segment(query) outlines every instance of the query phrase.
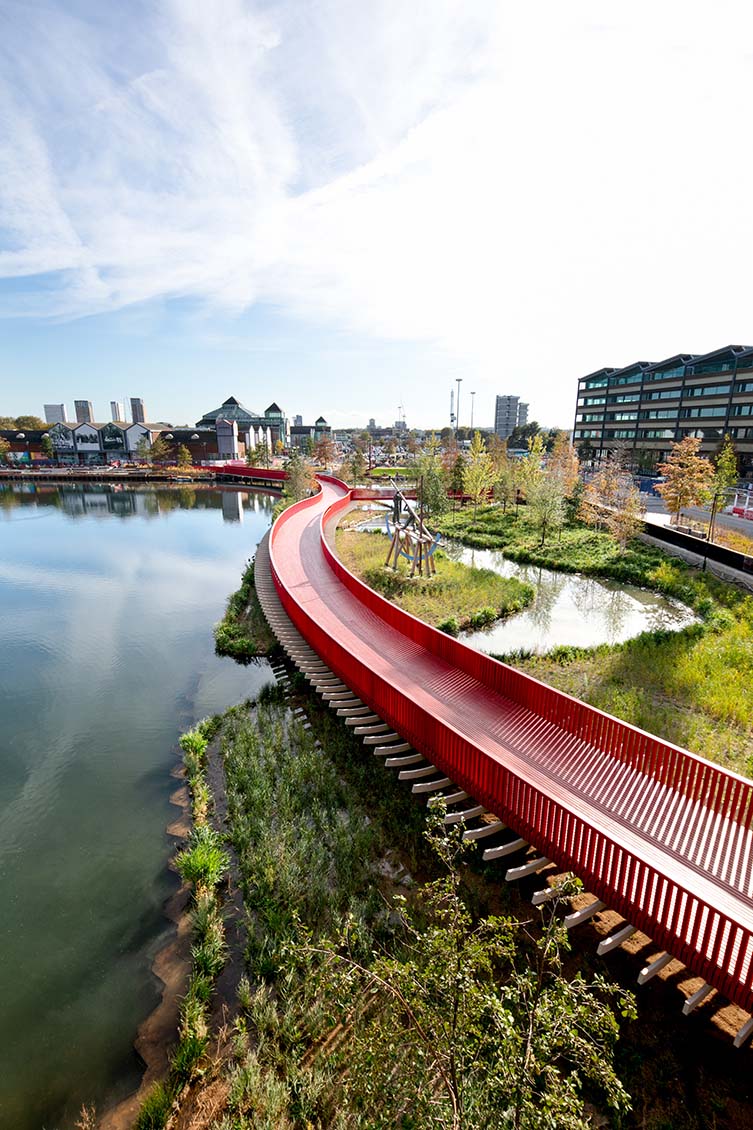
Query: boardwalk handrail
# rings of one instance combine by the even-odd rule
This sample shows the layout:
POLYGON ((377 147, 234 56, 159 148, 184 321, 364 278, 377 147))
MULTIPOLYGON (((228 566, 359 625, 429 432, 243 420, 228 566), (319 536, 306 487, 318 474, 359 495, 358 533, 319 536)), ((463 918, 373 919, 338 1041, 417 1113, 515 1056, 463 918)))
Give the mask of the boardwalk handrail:
MULTIPOLYGON (((749 1010, 753 1007, 753 990, 750 985, 753 956, 753 904, 749 897, 668 845, 611 815, 607 804, 598 798, 606 791, 602 778, 586 781, 587 787, 554 787, 533 762, 526 767, 512 750, 508 762, 488 755, 454 725, 434 717, 424 705, 325 631, 288 586, 274 551, 287 522, 303 509, 322 505, 318 494, 283 513, 273 529, 270 544, 272 571, 282 603, 293 622, 335 672, 392 727, 456 782, 555 862, 579 875, 589 890, 735 1002, 749 1010)), ((615 759, 642 777, 642 791, 636 790, 636 815, 655 802, 646 778, 678 796, 688 797, 717 815, 713 855, 722 858, 725 875, 733 867, 736 880, 747 859, 727 859, 737 841, 730 835, 731 848, 725 845, 725 825, 748 831, 753 813, 753 783, 545 685, 424 624, 368 588, 341 563, 327 543, 326 530, 351 503, 350 490, 339 483, 345 494, 322 513, 319 537, 322 552, 332 572, 367 612, 454 668, 533 715, 532 728, 545 749, 553 727, 570 735, 570 754, 604 751, 603 778, 613 776, 615 759)))

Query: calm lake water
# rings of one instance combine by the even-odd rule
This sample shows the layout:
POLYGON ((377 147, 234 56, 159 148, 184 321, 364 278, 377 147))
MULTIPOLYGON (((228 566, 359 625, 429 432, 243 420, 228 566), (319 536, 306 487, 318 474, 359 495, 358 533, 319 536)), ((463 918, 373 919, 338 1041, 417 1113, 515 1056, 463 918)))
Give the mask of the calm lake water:
POLYGON ((616 644, 646 631, 661 629, 678 630, 697 620, 694 613, 681 603, 646 590, 612 581, 548 570, 507 560, 500 551, 471 549, 455 543, 444 544, 445 549, 454 559, 528 582, 535 590, 535 600, 526 610, 487 629, 463 634, 462 640, 479 650, 501 654, 520 649, 543 653, 559 645, 590 647, 603 643, 616 644))
POLYGON ((164 830, 178 812, 169 802, 179 732, 202 717, 255 694, 272 676, 266 663, 242 667, 214 655, 211 629, 271 519, 272 497, 231 489, 137 489, 48 484, 0 485, 0 857, 2 1050, 0 1062, 0 1126, 21 1130, 72 1126, 82 1102, 118 1098, 136 1087, 141 1072, 131 1045, 138 1025, 158 1002, 158 985, 150 973, 151 960, 170 931, 161 908, 177 884, 165 869, 173 842, 164 830))

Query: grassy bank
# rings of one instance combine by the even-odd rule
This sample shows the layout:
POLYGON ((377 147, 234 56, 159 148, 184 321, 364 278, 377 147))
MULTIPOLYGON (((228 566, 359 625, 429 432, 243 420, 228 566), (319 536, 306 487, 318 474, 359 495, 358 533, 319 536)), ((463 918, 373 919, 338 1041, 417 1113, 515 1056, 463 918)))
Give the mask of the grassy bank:
POLYGON ((498 507, 484 507, 475 518, 469 509, 446 517, 440 523, 445 533, 474 546, 502 549, 512 559, 564 571, 576 571, 641 586, 683 601, 697 612, 702 622, 679 632, 647 632, 622 644, 591 649, 559 648, 544 657, 516 654, 500 657, 553 686, 655 734, 745 774, 753 776, 753 702, 748 691, 753 677, 753 598, 740 589, 693 568, 655 548, 634 540, 623 550, 609 534, 576 524, 564 528, 562 537, 539 547, 539 537, 523 515, 503 514, 498 507))
POLYGON ((534 593, 532 587, 515 579, 503 578, 491 570, 476 568, 452 561, 440 551, 436 551, 437 575, 431 578, 409 577, 409 563, 401 558, 397 571, 383 566, 390 543, 385 534, 360 532, 350 528, 337 530, 336 550, 344 564, 367 584, 406 611, 435 626, 454 634, 467 627, 478 628, 522 609, 532 601, 534 593))
POLYGON ((238 987, 240 1010, 236 1022, 192 1063, 192 1084, 155 1091, 153 1112, 139 1124, 140 1130, 165 1126, 163 1099, 171 1104, 171 1126, 241 1130, 423 1128, 458 1126, 450 1099, 458 1077, 466 1124, 497 1125, 499 1110, 520 1109, 520 1128, 538 1127, 540 1110, 556 1110, 573 1130, 587 1130, 581 1096, 600 1097, 602 1108, 625 1106, 625 1095, 611 1067, 617 1028, 611 1006, 631 1011, 627 996, 600 979, 563 977, 562 960, 569 941, 549 909, 533 914, 540 927, 505 918, 482 917, 510 900, 509 891, 485 887, 464 857, 460 832, 425 838, 425 810, 322 704, 305 697, 314 730, 292 715, 277 688, 265 690, 254 713, 240 707, 226 714, 219 736, 227 786, 229 834, 239 862, 248 933, 246 972, 238 987), (586 1019, 593 1053, 582 1063, 586 1019), (550 1022, 560 1013, 568 1023, 550 1022))
POLYGON ((189 841, 175 859, 175 865, 182 879, 191 889, 192 964, 189 982, 180 1007, 178 1038, 171 1055, 168 1076, 153 1086, 142 1104, 133 1130, 164 1130, 174 1109, 180 1106, 182 1095, 203 1071, 210 1040, 210 1013, 214 984, 225 964, 227 953, 221 895, 218 888, 229 868, 229 859, 221 837, 210 821, 212 810, 212 798, 206 774, 207 747, 219 724, 219 720, 202 722, 193 730, 183 734, 180 740, 192 808, 193 828, 189 841))
POLYGON ((259 602, 254 583, 254 560, 248 562, 244 570, 240 588, 229 597, 224 618, 214 626, 215 649, 218 655, 228 656, 241 663, 247 663, 256 657, 269 655, 276 646, 276 641, 268 626, 259 602))

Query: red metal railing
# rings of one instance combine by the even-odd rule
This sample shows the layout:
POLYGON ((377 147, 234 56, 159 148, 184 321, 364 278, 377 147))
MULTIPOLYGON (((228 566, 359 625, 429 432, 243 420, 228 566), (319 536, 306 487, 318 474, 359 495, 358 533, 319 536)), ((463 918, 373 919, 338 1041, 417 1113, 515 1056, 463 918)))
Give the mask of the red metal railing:
POLYGON ((318 494, 283 513, 273 529, 270 547, 273 574, 284 608, 299 630, 334 671, 387 722, 449 777, 562 867, 577 873, 587 888, 736 1003, 752 1010, 753 906, 749 893, 750 827, 753 816, 753 783, 551 688, 434 629, 385 600, 351 574, 328 546, 324 531, 351 503, 349 492, 321 514, 320 549, 333 574, 365 610, 433 658, 475 681, 470 691, 485 708, 515 713, 510 725, 533 742, 528 760, 511 745, 509 758, 490 754, 480 734, 470 734, 447 717, 437 718, 417 696, 401 689, 398 677, 373 670, 375 666, 318 623, 310 601, 299 601, 289 588, 275 550, 289 522, 304 510, 322 508, 318 494), (693 851, 682 848, 692 840, 693 851))

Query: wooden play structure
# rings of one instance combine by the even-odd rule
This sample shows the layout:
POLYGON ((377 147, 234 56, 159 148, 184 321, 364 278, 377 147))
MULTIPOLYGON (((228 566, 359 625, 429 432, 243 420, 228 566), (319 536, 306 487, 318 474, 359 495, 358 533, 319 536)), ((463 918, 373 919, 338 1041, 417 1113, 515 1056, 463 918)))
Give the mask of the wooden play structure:
POLYGON ((385 518, 386 529, 391 541, 384 565, 396 569, 401 555, 411 563, 410 577, 416 575, 429 577, 436 574, 435 551, 439 543, 439 533, 432 535, 425 525, 423 519, 423 492, 419 491, 420 507, 418 512, 393 480, 390 480, 395 492, 393 498, 393 527, 388 513, 385 518), (404 508, 407 513, 407 518, 402 517, 404 508))

